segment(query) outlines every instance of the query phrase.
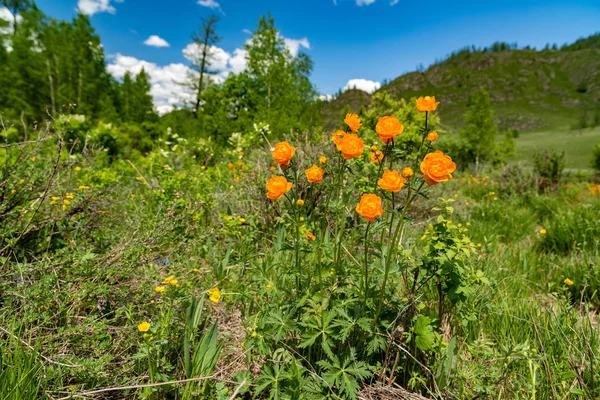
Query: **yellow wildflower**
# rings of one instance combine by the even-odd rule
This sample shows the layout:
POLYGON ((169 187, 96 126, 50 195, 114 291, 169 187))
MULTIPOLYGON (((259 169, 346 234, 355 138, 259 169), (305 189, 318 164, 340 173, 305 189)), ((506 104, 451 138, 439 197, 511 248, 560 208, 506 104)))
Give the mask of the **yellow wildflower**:
POLYGON ((81 171, 81 167, 77 166, 75 166, 74 169, 76 171, 81 171))
POLYGON ((565 284, 569 286, 571 286, 575 283, 573 281, 568 278, 567 277, 564 281, 565 284))
POLYGON ((166 288, 163 286, 158 286, 154 288, 155 292, 160 293, 161 293, 165 292, 166 288))
POLYGON ((137 326, 137 327, 139 331, 140 332, 144 333, 148 331, 149 330, 151 325, 150 324, 150 323, 145 321, 141 323, 137 326))
POLYGON ((245 218, 240 217, 239 220, 240 223, 245 223, 246 222, 245 218))
POLYGON ((216 287, 208 290, 209 298, 209 300, 215 304, 217 304, 219 301, 221 297, 221 293, 218 287, 216 287))
POLYGON ((304 205, 304 203, 305 203, 303 199, 298 199, 296 203, 296 204, 300 206, 304 205))
POLYGON ((174 276, 169 276, 162 281, 162 285, 167 285, 172 284, 172 280, 173 281, 177 282, 174 276))
POLYGON ((252 338, 256 338, 257 336, 257 334, 254 330, 251 335, 252 338))
POLYGON ((273 285, 273 284, 269 282, 269 283, 266 284, 266 290, 269 291, 272 289, 273 285))
POLYGON ((82 185, 77 188, 81 190, 86 190, 90 188, 91 187, 84 185, 82 185))
POLYGON ((541 235, 545 235, 547 233, 546 229, 542 228, 542 230, 541 228, 539 232, 541 235))

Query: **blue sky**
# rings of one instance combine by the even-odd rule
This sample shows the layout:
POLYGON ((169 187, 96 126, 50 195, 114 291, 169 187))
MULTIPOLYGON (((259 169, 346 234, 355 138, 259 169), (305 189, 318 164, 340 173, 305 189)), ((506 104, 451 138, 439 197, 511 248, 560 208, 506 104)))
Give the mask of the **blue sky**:
MULTIPOLYGON (((162 94, 161 104, 166 107, 176 100, 168 99, 168 80, 183 73, 189 62, 181 51, 191 42, 190 35, 197 28, 201 17, 215 13, 221 17, 217 30, 223 39, 218 45, 222 51, 224 74, 236 71, 243 56, 239 51, 249 36, 247 31, 254 29, 260 16, 270 12, 282 34, 293 47, 298 47, 310 55, 315 64, 312 80, 322 94, 333 94, 353 79, 360 79, 359 85, 371 89, 384 79, 392 79, 405 72, 412 71, 419 64, 427 65, 455 50, 467 45, 485 46, 495 41, 516 42, 520 45, 542 47, 547 43, 566 43, 600 30, 600 0, 493 0, 437 1, 419 2, 412 0, 173 0, 37 0, 38 7, 54 18, 70 19, 78 8, 91 15, 92 23, 101 37, 109 63, 115 64, 108 70, 118 77, 128 69, 153 69, 152 76, 158 86, 152 89, 155 99, 162 94), (154 34, 168 43, 169 47, 153 47, 143 43, 154 34)), ((154 43, 162 43, 155 38, 154 43)))

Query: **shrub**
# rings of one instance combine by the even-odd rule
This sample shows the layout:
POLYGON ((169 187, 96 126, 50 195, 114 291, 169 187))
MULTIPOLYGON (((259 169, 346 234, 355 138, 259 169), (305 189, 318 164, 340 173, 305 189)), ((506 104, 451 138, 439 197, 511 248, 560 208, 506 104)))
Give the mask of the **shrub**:
POLYGON ((556 190, 557 187, 563 175, 565 164, 565 151, 549 150, 545 149, 545 150, 535 152, 533 157, 534 167, 534 171, 537 177, 539 190, 544 191, 549 189, 556 190))
POLYGON ((593 150, 592 166, 599 174, 600 172, 600 142, 598 143, 597 143, 593 150))

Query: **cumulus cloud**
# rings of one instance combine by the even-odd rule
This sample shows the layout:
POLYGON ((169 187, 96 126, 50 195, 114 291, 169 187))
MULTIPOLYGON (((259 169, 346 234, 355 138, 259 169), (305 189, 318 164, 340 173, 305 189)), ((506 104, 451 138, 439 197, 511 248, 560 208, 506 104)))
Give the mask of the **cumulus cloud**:
POLYGON ((307 38, 297 39, 292 39, 283 37, 286 46, 289 50, 292 56, 295 57, 297 56, 299 51, 300 47, 306 48, 306 49, 310 50, 310 44, 307 38))
POLYGON ((325 94, 325 95, 322 94, 318 96, 318 99, 324 101, 328 102, 329 101, 333 100, 333 96, 329 94, 325 94))
POLYGON ((142 43, 146 44, 145 45, 153 47, 168 47, 170 46, 168 42, 164 39, 156 35, 152 35, 142 43))
POLYGON ((193 93, 181 86, 192 72, 189 67, 181 63, 174 63, 164 66, 159 66, 153 63, 117 53, 112 59, 110 64, 108 64, 107 69, 109 73, 118 79, 122 79, 127 71, 135 75, 143 69, 149 74, 151 86, 151 94, 157 111, 162 114, 169 112, 176 106, 181 105, 193 99, 193 93))
POLYGON ((359 6, 367 5, 365 6, 367 6, 375 2, 377 0, 356 0, 356 4, 359 6))
POLYGON ((214 0, 198 0, 198 2, 197 2, 199 5, 213 9, 220 9, 220 7, 219 3, 214 0))
MULTIPOLYGON (((4 21, 8 22, 8 26, 0 28, 0 34, 8 34, 13 32, 14 17, 13 16, 9 9, 5 7, 1 7, 0 10, 0 19, 4 20, 4 21)), ((22 20, 22 16, 17 14, 17 22, 18 24, 22 20)))
POLYGON ((359 89, 371 94, 377 90, 381 87, 381 83, 376 81, 369 80, 360 78, 361 79, 352 79, 348 81, 343 90, 354 89, 359 89))
MULTIPOLYGON (((176 106, 180 106, 193 100, 195 94, 180 85, 197 73, 188 66, 181 63, 174 63, 164 66, 117 53, 112 58, 107 67, 108 72, 117 79, 122 79, 127 71, 134 75, 138 74, 142 68, 149 74, 151 83, 151 93, 157 111, 162 114, 169 112, 176 106)), ((210 46, 212 58, 210 69, 217 73, 213 77, 215 83, 221 83, 231 74, 237 74, 245 70, 247 66, 246 56, 247 52, 242 48, 237 48, 230 52, 216 46, 210 46)), ((291 54, 296 57, 301 48, 311 49, 310 44, 307 38, 293 39, 282 37, 291 54)), ((190 43, 182 51, 183 56, 191 62, 197 59, 201 53, 201 46, 195 43, 190 43)), ((150 40, 152 35, 145 43, 150 40)))
POLYGON ((97 13, 103 12, 107 12, 111 14, 116 14, 116 9, 112 5, 110 0, 78 0, 77 11, 87 15, 91 16, 97 13))

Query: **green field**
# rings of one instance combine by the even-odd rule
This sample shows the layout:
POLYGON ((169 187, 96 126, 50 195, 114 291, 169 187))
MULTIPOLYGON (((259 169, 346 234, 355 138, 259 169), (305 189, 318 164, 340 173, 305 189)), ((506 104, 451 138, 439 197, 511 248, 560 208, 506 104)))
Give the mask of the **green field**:
POLYGON ((560 130, 552 130, 529 132, 523 132, 517 140, 517 159, 531 165, 533 153, 537 150, 546 148, 551 149, 564 150, 566 154, 566 167, 572 169, 591 169, 592 150, 594 146, 600 142, 600 127, 579 130, 572 130, 568 129, 560 130))

